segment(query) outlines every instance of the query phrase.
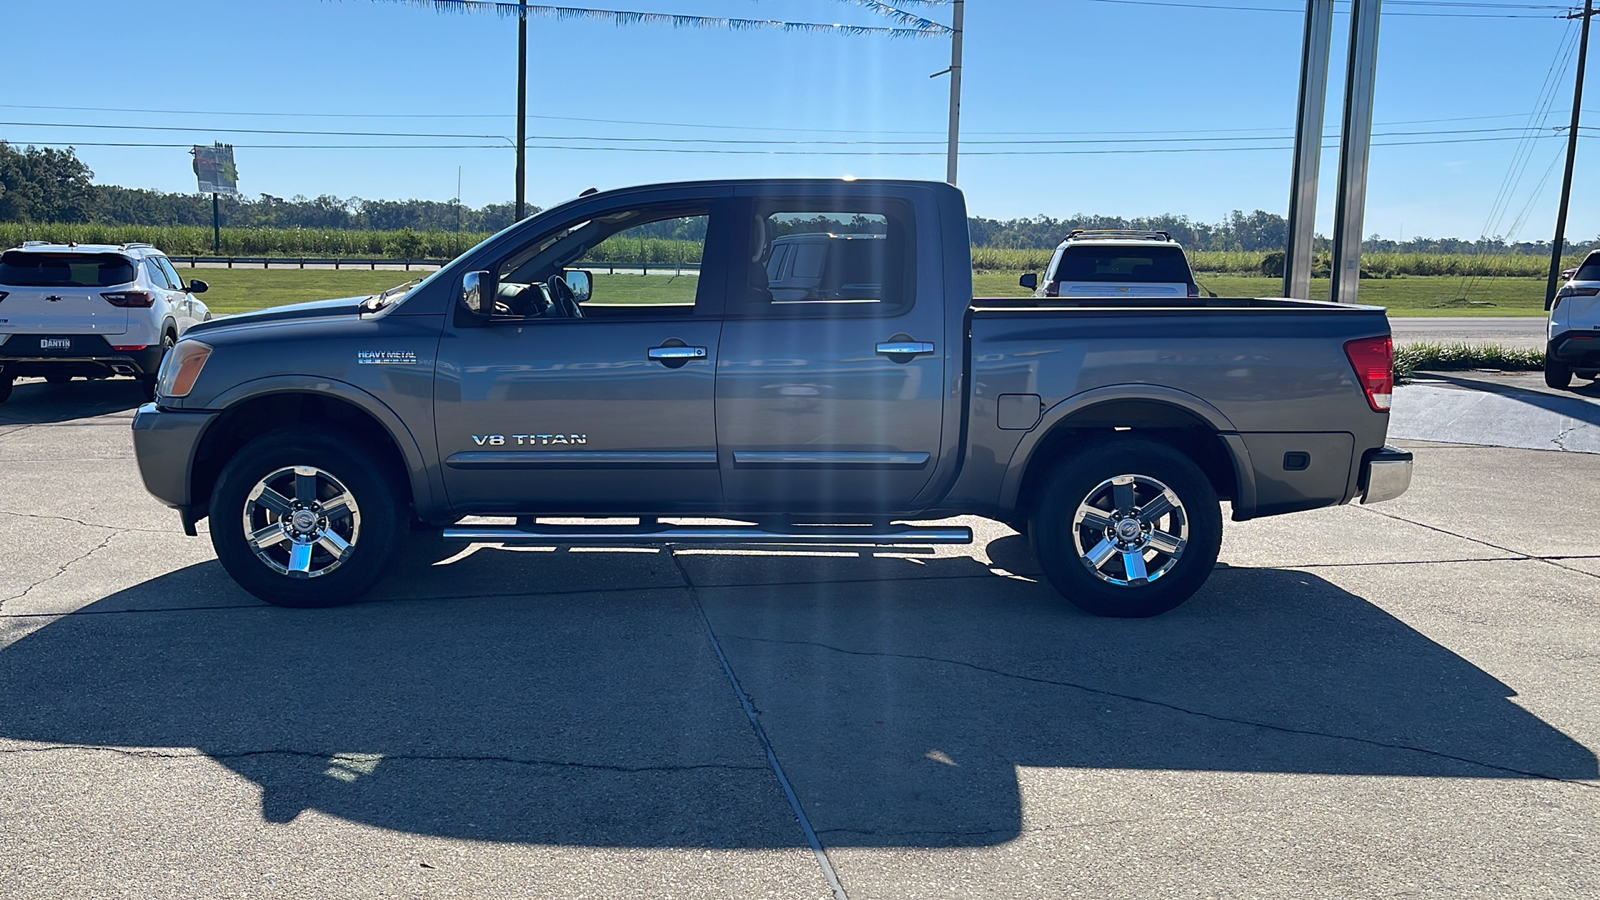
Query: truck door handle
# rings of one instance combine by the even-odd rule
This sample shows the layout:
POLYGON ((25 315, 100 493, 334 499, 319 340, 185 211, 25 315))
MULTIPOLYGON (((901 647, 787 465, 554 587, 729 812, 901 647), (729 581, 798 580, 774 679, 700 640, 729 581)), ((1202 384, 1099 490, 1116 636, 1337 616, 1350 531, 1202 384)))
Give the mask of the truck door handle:
POLYGON ((685 346, 670 346, 670 348, 651 348, 645 351, 645 356, 667 365, 682 365, 692 359, 706 359, 706 348, 685 348, 685 346))
POLYGON ((914 356, 931 354, 935 352, 934 343, 903 340, 894 340, 878 343, 875 348, 878 355, 885 356, 896 362, 908 361, 914 356))

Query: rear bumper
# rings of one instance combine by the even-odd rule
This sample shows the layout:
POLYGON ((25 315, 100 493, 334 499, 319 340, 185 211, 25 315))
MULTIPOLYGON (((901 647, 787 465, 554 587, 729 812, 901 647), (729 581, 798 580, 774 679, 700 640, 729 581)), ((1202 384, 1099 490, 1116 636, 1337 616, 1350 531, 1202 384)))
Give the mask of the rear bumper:
POLYGON ((1549 357, 1573 367, 1587 368, 1589 367, 1600 368, 1600 332, 1569 332, 1559 334, 1550 340, 1547 350, 1549 357))
POLYGON ((159 343, 136 350, 120 350, 103 336, 79 334, 49 335, 13 334, 0 344, 0 377, 11 378, 34 376, 63 375, 103 376, 108 375, 154 375, 159 368, 163 353, 159 343), (67 346, 59 348, 47 346, 52 341, 65 341, 67 346))
POLYGON ((1363 458, 1361 477, 1361 503, 1366 504, 1382 502, 1399 497, 1409 488, 1413 463, 1413 453, 1391 446, 1386 446, 1380 449, 1368 451, 1363 458))

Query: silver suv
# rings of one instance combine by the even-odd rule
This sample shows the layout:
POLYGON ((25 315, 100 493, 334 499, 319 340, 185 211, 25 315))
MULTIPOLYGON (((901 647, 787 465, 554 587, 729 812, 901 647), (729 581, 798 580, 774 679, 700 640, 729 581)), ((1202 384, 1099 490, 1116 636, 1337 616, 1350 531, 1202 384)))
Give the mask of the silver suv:
POLYGON ((207 291, 206 283, 197 279, 185 284, 163 252, 146 243, 115 245, 61 244, 32 241, 0 254, 0 403, 9 398, 16 377, 42 376, 52 383, 64 383, 76 376, 99 378, 121 374, 139 378, 147 398, 152 400, 158 370, 166 353, 192 324, 210 319, 208 308, 195 295, 207 291))
POLYGON ((1097 297, 1135 298, 1200 297, 1200 292, 1182 247, 1164 231, 1074 230, 1054 251, 1042 284, 1034 272, 1022 276, 1019 284, 1033 291, 1036 297, 1090 298, 1097 297))

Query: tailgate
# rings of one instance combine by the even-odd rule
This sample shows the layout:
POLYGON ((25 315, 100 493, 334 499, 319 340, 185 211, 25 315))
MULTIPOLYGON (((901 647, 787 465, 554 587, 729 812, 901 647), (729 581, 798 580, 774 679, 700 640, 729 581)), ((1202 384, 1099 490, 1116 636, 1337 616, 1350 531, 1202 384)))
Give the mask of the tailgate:
POLYGON ((129 309, 114 306, 101 296, 102 289, 78 287, 25 287, 0 285, 0 292, 7 294, 0 302, 0 334, 88 334, 119 335, 127 332, 129 309))

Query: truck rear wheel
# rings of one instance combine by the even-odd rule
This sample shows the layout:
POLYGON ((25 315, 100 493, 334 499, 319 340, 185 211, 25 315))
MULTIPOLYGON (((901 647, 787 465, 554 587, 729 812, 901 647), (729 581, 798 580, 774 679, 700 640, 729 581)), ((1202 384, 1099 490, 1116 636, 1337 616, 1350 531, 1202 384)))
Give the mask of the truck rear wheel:
POLYGON ((220 562, 237 583, 256 596, 275 605, 300 608, 336 606, 354 602, 375 585, 395 551, 403 522, 397 491, 381 469, 359 454, 354 437, 282 431, 267 434, 246 445, 227 463, 219 477, 210 502, 211 538, 220 562))
POLYGON ((1215 490, 1199 467, 1172 447, 1157 442, 1132 438, 1096 442, 1073 454, 1049 479, 1032 514, 1029 530, 1042 570, 1053 587, 1075 606, 1095 615, 1113 617, 1148 617, 1171 610, 1186 601, 1209 578, 1221 546, 1222 518, 1215 490))

